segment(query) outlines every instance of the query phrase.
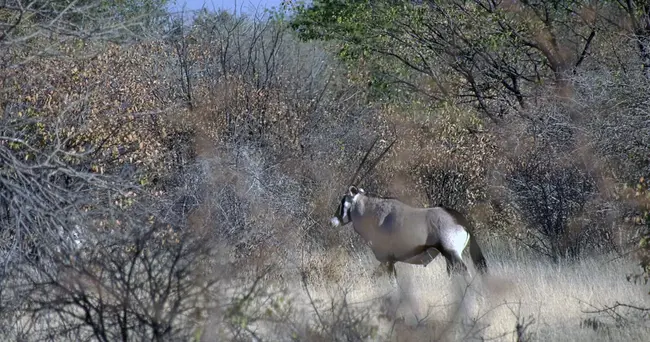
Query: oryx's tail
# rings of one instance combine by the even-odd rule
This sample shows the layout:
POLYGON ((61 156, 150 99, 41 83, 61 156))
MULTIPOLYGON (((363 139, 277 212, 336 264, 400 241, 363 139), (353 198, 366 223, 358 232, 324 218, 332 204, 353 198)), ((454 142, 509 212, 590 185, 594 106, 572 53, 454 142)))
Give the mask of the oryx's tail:
POLYGON ((470 233, 470 239, 469 243, 470 255, 477 270, 482 274, 487 274, 488 269, 486 260, 479 245, 478 244, 475 237, 470 233))

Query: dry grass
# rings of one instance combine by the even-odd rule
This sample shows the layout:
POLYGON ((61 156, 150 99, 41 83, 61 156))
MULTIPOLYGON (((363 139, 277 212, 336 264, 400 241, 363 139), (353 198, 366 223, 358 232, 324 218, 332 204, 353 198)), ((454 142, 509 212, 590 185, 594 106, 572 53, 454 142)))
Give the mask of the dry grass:
MULTIPOLYGON (((453 280, 447 277, 444 260, 440 257, 426 267, 399 264, 397 268, 399 288, 391 284, 386 276, 373 277, 372 273, 378 264, 369 253, 358 260, 350 260, 346 263, 337 262, 343 269, 338 272, 343 275, 338 282, 311 280, 309 288, 314 301, 326 303, 346 292, 349 305, 358 309, 370 309, 374 322, 379 328, 377 340, 406 341, 449 340, 472 340, 479 336, 487 340, 511 341, 516 340, 515 332, 517 323, 531 322, 524 334, 531 340, 558 340, 587 341, 611 340, 640 341, 650 332, 650 326, 634 322, 634 312, 620 313, 630 321, 616 321, 604 313, 588 313, 620 302, 650 308, 650 299, 647 295, 647 287, 626 282, 626 274, 635 271, 633 261, 622 259, 613 260, 605 256, 586 258, 573 264, 555 265, 532 255, 511 253, 512 249, 486 245, 491 275, 483 280, 476 280, 465 295, 468 304, 463 308, 475 326, 468 330, 451 329, 458 300, 466 289, 459 279, 453 280)), ((296 303, 302 302, 308 311, 309 306, 301 284, 293 284, 294 293, 301 293, 296 303)))

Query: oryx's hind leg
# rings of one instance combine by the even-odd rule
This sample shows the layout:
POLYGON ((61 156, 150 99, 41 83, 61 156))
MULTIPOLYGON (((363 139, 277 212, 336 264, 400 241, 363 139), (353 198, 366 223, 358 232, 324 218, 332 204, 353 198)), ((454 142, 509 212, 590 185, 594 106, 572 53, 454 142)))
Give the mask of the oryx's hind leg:
POLYGON ((446 260, 446 267, 448 275, 457 274, 468 274, 468 269, 466 265, 462 260, 461 255, 455 251, 451 250, 446 250, 442 247, 441 252, 446 260))
POLYGON ((391 284, 391 286, 398 288, 400 287, 397 278, 397 273, 395 265, 396 261, 394 260, 390 260, 392 261, 388 261, 386 269, 387 269, 388 275, 388 279, 391 284))
POLYGON ((397 276, 395 265, 395 261, 389 261, 387 267, 387 271, 390 278, 392 276, 395 280, 396 282, 397 276))

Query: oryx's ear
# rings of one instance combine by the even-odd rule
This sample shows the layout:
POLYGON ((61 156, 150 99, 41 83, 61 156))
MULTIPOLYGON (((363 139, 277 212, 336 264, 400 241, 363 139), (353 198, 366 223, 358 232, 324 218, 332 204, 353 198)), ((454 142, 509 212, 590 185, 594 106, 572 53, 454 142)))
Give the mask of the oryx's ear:
POLYGON ((349 189, 349 193, 353 195, 359 194, 357 193, 359 192, 356 186, 350 186, 349 189))

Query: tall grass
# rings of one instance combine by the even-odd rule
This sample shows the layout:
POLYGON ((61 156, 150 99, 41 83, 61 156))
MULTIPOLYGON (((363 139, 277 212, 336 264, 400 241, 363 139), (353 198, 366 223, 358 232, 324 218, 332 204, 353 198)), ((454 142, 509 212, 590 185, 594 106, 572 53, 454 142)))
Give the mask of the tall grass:
MULTIPOLYGON (((438 258, 426 267, 401 264, 397 266, 398 277, 397 284, 391 283, 386 276, 372 276, 372 271, 379 264, 370 257, 341 264, 341 273, 346 275, 337 282, 312 282, 309 287, 313 301, 325 302, 346 291, 348 304, 358 310, 369 310, 378 329, 377 340, 406 341, 463 340, 481 337, 487 340, 515 340, 517 336, 517 325, 525 326, 524 336, 532 340, 563 340, 580 341, 609 340, 642 341, 650 330, 650 325, 643 321, 639 311, 630 309, 614 312, 606 309, 615 303, 634 303, 641 307, 650 307, 650 301, 643 286, 626 281, 626 274, 636 271, 631 261, 611 255, 591 256, 574 262, 552 263, 529 252, 510 248, 502 243, 483 243, 491 272, 486 278, 474 277, 468 289, 460 279, 449 278, 446 272, 444 258, 438 258), (460 317, 474 325, 466 330, 453 329, 460 317), (465 301, 463 314, 468 317, 455 316, 461 297, 465 301)), ((297 293, 305 305, 308 300, 305 295, 297 293)), ((321 258, 336 257, 322 254, 321 258)))

